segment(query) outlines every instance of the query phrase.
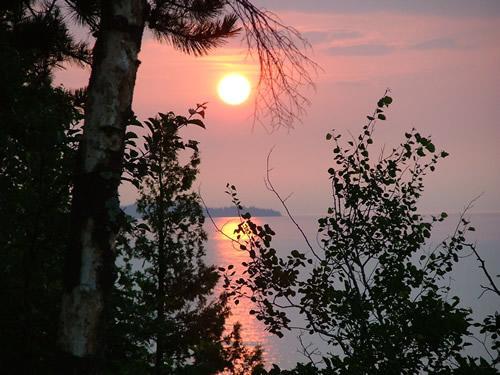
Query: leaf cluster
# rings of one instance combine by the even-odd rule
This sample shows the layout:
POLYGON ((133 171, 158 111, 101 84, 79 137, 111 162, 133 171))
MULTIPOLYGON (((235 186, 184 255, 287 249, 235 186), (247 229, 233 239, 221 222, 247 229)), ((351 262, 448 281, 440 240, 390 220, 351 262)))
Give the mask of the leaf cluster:
MULTIPOLYGON (((426 217, 418 213, 417 205, 424 189, 423 178, 429 173, 435 171, 438 161, 448 155, 445 151, 437 151, 431 139, 413 130, 405 134, 405 139, 399 146, 381 154, 375 162, 370 156, 376 122, 386 120, 385 110, 393 101, 387 92, 378 102, 376 109, 359 135, 342 143, 342 136, 334 131, 325 136, 332 145, 333 165, 328 170, 332 191, 332 202, 327 215, 318 220, 319 249, 294 250, 284 257, 272 246, 273 230, 267 225, 255 225, 249 213, 243 213, 236 234, 247 234, 236 238, 241 249, 249 252, 250 261, 244 263, 243 275, 225 274, 225 285, 230 295, 237 299, 250 298, 257 308, 250 312, 266 324, 267 330, 280 336, 283 330, 297 329, 319 337, 328 344, 330 351, 320 358, 321 366, 312 361, 298 373, 312 373, 320 370, 326 374, 409 374, 418 373, 449 374, 464 370, 467 363, 495 372, 491 364, 485 367, 483 359, 471 359, 469 363, 462 355, 471 326, 470 310, 461 306, 459 298, 451 295, 451 289, 447 282, 448 275, 470 245, 466 240, 466 232, 474 229, 462 215, 453 234, 435 246, 429 245, 433 225, 448 218, 444 212, 437 216, 426 217), (299 314, 305 323, 301 326, 292 321, 289 312, 294 310, 299 314)), ((229 192, 235 205, 242 206, 232 185, 229 192)))
POLYGON ((0 4, 0 85, 2 89, 0 96, 0 246, 2 257, 0 268, 0 280, 2 287, 2 302, 0 306, 0 372, 5 373, 14 368, 21 373, 50 373, 54 371, 58 322, 63 273, 64 256, 67 244, 73 167, 75 163, 77 135, 81 113, 75 106, 75 98, 71 93, 52 84, 51 73, 64 54, 68 41, 54 12, 44 8, 32 16, 26 2, 7 1, 0 4))
POLYGON ((137 135, 131 132, 127 133, 126 163, 128 180, 138 188, 140 197, 137 203, 137 210, 140 216, 139 220, 130 220, 120 236, 117 247, 119 252, 119 275, 114 294, 115 306, 111 331, 112 343, 109 349, 110 371, 123 373, 130 364, 138 372, 147 372, 154 368, 158 371, 176 374, 212 374, 225 369, 237 374, 244 374, 246 369, 257 367, 261 362, 261 350, 248 348, 242 343, 239 324, 230 332, 225 334, 225 323, 229 310, 226 295, 214 296, 214 289, 219 279, 219 273, 215 267, 204 263, 206 234, 203 228, 204 214, 198 194, 190 191, 197 175, 200 162, 198 144, 195 140, 183 140, 178 132, 182 127, 192 125, 204 128, 205 104, 198 104, 195 109, 190 109, 188 116, 178 116, 171 112, 142 122, 132 119, 132 124, 140 127, 146 132, 141 138, 141 144, 136 144, 137 135))

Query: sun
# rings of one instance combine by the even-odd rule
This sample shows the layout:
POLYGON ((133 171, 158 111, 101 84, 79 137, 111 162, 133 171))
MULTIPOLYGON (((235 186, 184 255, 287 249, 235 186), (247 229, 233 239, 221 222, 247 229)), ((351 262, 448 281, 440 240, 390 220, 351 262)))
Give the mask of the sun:
POLYGON ((241 74, 237 73, 233 73, 225 76, 219 81, 218 88, 218 93, 221 99, 226 103, 230 105, 237 105, 241 104, 247 100, 250 94, 251 89, 249 80, 241 74))

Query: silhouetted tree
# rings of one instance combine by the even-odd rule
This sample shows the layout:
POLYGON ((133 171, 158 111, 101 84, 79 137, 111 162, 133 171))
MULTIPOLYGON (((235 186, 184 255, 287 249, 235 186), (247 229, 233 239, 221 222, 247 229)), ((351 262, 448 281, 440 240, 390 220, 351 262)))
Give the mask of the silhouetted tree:
POLYGON ((114 243, 121 223, 117 192, 122 172, 126 126, 132 114, 131 105, 137 71, 139 64, 138 57, 144 29, 148 27, 159 37, 188 53, 203 54, 237 33, 236 20, 241 20, 246 31, 248 46, 256 48, 261 68, 262 83, 271 89, 260 92, 271 92, 271 99, 265 103, 271 110, 275 124, 291 123, 301 110, 305 99, 297 90, 302 83, 311 84, 306 65, 311 63, 296 45, 299 35, 295 30, 284 26, 270 13, 260 10, 246 0, 189 0, 185 1, 165 0, 66 0, 76 18, 88 27, 96 37, 92 60, 92 67, 88 91, 82 140, 80 144, 73 194, 71 239, 66 270, 65 289, 62 305, 60 342, 67 359, 65 365, 68 372, 72 368, 84 372, 93 372, 104 340, 102 334, 107 301, 112 287, 115 252, 114 243))
POLYGON ((51 363, 55 360, 58 319, 62 289, 63 256, 68 240, 68 224, 72 173, 78 133, 77 124, 81 118, 78 98, 63 89, 53 87, 51 73, 57 65, 72 58, 84 59, 87 55, 85 49, 73 43, 57 9, 41 8, 36 11, 30 10, 26 1, 3 1, 0 5, 0 197, 0 246, 2 257, 0 268, 1 299, 0 312, 0 373, 49 373, 54 371, 51 363))
MULTIPOLYGON (((132 222, 119 238, 117 249, 120 256, 118 269, 119 275, 114 295, 114 311, 110 328, 110 343, 108 350, 110 373, 150 373, 154 369, 155 374, 214 374, 225 369, 237 374, 249 371, 261 363, 261 350, 251 350, 242 345, 238 324, 230 335, 224 336, 225 320, 229 313, 225 296, 214 296, 213 291, 219 279, 219 274, 214 266, 208 266, 204 263, 206 234, 203 228, 204 215, 199 196, 190 189, 197 175, 199 163, 198 142, 191 140, 185 141, 180 138, 179 129, 187 125, 205 126, 199 116, 204 116, 204 105, 199 105, 188 118, 171 113, 162 114, 143 123, 148 133, 144 138, 144 146, 127 148, 125 157, 131 182, 139 188, 140 196, 136 207, 141 220, 132 222)), ((134 135, 129 132, 129 139, 133 139, 134 135)))
MULTIPOLYGON (((291 371, 282 371, 276 365, 270 374, 445 374, 496 374, 495 363, 482 358, 463 357, 467 337, 471 335, 472 322, 470 309, 461 306, 459 298, 453 295, 446 277, 470 246, 466 240, 466 232, 474 229, 462 214, 455 231, 446 240, 431 248, 426 247, 433 225, 446 219, 447 213, 427 218, 418 213, 417 203, 423 191, 423 179, 426 174, 435 170, 437 162, 448 155, 445 151, 438 152, 430 139, 413 130, 405 134, 405 141, 398 147, 384 153, 374 162, 370 157, 376 120, 386 120, 384 111, 392 102, 392 98, 386 95, 378 101, 376 112, 370 116, 360 135, 343 145, 340 135, 334 132, 327 134, 326 139, 333 143, 333 165, 328 171, 332 188, 332 202, 327 215, 318 220, 319 249, 312 246, 305 235, 306 251, 292 250, 286 257, 280 257, 272 245, 273 231, 268 225, 258 225, 253 222, 249 213, 243 213, 236 235, 246 233, 250 239, 240 242, 241 249, 248 251, 250 260, 244 263, 244 275, 225 275, 225 284, 235 298, 251 298, 256 307, 251 313, 266 324, 268 330, 280 336, 283 330, 297 329, 297 322, 292 322, 288 311, 296 310, 306 322, 298 330, 322 338, 329 346, 328 353, 318 356, 304 348, 310 362, 291 371)), ((487 318, 483 331, 498 332, 498 327, 485 328, 499 323, 498 314, 487 318)), ((234 187, 227 185, 235 205, 242 208, 234 187)), ((267 185, 284 205, 283 200, 273 185, 268 172, 267 185)), ((498 350, 498 340, 493 332, 493 348, 498 350)))

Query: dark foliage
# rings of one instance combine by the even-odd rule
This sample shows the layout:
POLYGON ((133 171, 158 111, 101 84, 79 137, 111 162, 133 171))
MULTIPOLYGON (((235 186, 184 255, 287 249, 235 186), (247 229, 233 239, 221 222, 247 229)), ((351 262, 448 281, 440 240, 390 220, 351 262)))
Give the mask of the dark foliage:
MULTIPOLYGON (((306 238, 307 251, 292 250, 286 257, 280 257, 272 245, 273 231, 268 225, 256 225, 248 212, 241 216, 242 221, 236 232, 238 237, 244 233, 250 238, 239 243, 241 249, 248 251, 250 258, 243 275, 226 274, 225 285, 235 298, 250 298, 257 307, 251 313, 266 324, 268 330, 281 337, 283 330, 297 329, 297 322, 291 322, 288 311, 295 310, 302 316, 305 323, 299 330, 322 338, 329 346, 329 352, 318 356, 304 348, 304 354, 310 359, 308 364, 299 366, 288 374, 410 374, 497 373, 492 363, 482 358, 464 358, 463 353, 472 325, 469 309, 462 307, 447 282, 447 275, 471 245, 466 242, 466 232, 474 229, 463 216, 451 236, 431 249, 427 244, 433 225, 448 218, 444 212, 437 216, 425 217, 417 212, 417 203, 423 192, 423 177, 434 170, 439 160, 449 154, 437 150, 429 137, 425 137, 414 130, 405 134, 405 141, 399 146, 382 155, 374 162, 370 157, 376 120, 386 120, 385 110, 393 101, 387 94, 378 103, 376 110, 358 137, 347 141, 346 147, 341 142, 341 136, 333 132, 325 136, 333 145, 333 165, 328 171, 332 187, 332 204, 326 216, 318 220, 319 249, 315 249, 306 238)), ((234 186, 227 186, 237 208, 242 209, 234 186)), ((279 196, 268 177, 269 187, 279 196)), ((487 326, 498 323, 492 317, 487 326)), ((270 374, 281 373, 277 367, 270 374)), ((498 343, 497 336, 491 336, 498 343)))
POLYGON ((115 306, 110 335, 112 339, 109 346, 110 368, 111 373, 147 373, 153 370, 158 374, 212 374, 225 369, 238 374, 240 370, 259 366, 261 362, 260 350, 251 350, 242 345, 238 324, 229 336, 224 336, 225 320, 229 313, 225 296, 214 296, 213 291, 220 277, 214 266, 207 266, 204 262, 206 234, 203 229, 204 217, 199 195, 190 190, 197 175, 199 162, 198 143, 192 140, 183 141, 178 134, 180 128, 187 125, 205 126, 199 116, 204 116, 204 105, 199 105, 189 117, 177 116, 172 113, 160 114, 158 118, 151 118, 143 124, 134 121, 135 125, 143 126, 147 131, 143 146, 137 148, 133 140, 136 136, 131 131, 128 135, 128 149, 126 153, 128 180, 138 187, 140 195, 137 205, 140 220, 132 220, 119 239, 118 279, 114 295, 115 306))
MULTIPOLYGON (((240 30, 236 25, 237 19, 236 15, 226 11, 226 1, 216 0, 190 0, 184 1, 160 0, 148 1, 147 26, 157 38, 170 44, 183 52, 195 55, 206 55, 210 50, 223 44, 227 39, 236 35, 240 30)), ((68 3, 72 10, 73 18, 80 24, 89 26, 96 35, 102 26, 100 22, 101 13, 106 4, 98 0, 69 0, 68 3)))
POLYGON ((156 1, 152 7, 149 19, 149 26, 157 37, 170 43, 176 48, 186 53, 197 55, 203 55, 213 48, 217 47, 224 43, 227 38, 234 36, 238 33, 240 29, 236 27, 237 19, 236 14, 224 14, 225 10, 226 2, 219 0, 192 0, 183 2, 167 1, 156 1))
POLYGON ((23 2, 2 2, 0 9, 0 48, 2 55, 0 63, 0 163, 0 247, 2 254, 0 269, 1 298, 0 311, 0 372, 5 373, 7 368, 16 369, 16 373, 48 373, 56 351, 56 340, 61 292, 63 254, 66 247, 71 181, 78 122, 81 116, 75 97, 61 88, 53 88, 50 74, 56 65, 78 49, 70 40, 58 13, 45 10, 32 15, 23 2))

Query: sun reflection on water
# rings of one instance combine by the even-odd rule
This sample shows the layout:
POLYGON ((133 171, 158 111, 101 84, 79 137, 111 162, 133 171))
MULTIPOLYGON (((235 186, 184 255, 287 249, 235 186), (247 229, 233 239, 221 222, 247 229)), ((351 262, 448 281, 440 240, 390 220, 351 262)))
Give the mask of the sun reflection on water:
MULTIPOLYGON (((251 233, 250 229, 245 222, 238 218, 223 218, 221 226, 218 222, 217 224, 221 232, 218 232, 220 239, 231 242, 231 241, 235 241, 244 242, 250 239, 251 233)), ((259 223, 255 218, 251 220, 257 224, 259 223)))
MULTIPOLYGON (((278 354, 274 352, 270 339, 272 335, 265 330, 264 324, 258 321, 249 311, 256 308, 249 299, 242 298, 237 306, 231 301, 231 314, 226 322, 226 330, 230 331, 235 323, 238 322, 242 324, 241 333, 244 343, 249 346, 261 345, 264 351, 264 359, 267 364, 276 362, 278 354)), ((236 242, 237 238, 235 231, 242 222, 239 218, 219 218, 215 220, 217 226, 222 232, 217 232, 212 238, 214 241, 214 263, 218 266, 226 267, 233 264, 236 275, 242 275, 245 267, 240 263, 249 262, 250 258, 247 251, 241 250, 236 242)), ((245 232, 245 228, 243 228, 243 233, 240 233, 239 242, 244 244, 249 238, 249 232, 245 232)), ((252 220, 255 224, 260 225, 260 221, 253 217, 252 220)), ((217 292, 219 293, 223 291, 223 286, 219 284, 217 292)))

